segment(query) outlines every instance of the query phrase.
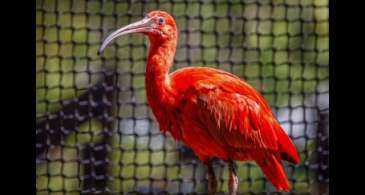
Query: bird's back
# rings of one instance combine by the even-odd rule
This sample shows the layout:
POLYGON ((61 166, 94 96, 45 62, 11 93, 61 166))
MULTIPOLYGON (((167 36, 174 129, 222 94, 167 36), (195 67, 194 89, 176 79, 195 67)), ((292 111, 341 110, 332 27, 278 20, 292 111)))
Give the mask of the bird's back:
POLYGON ((221 70, 213 68, 205 67, 188 67, 179 69, 171 74, 170 76, 172 88, 178 92, 180 96, 185 93, 189 90, 193 88, 197 89, 202 88, 222 88, 228 93, 233 93, 243 95, 248 97, 254 101, 266 112, 272 113, 270 107, 260 93, 247 83, 234 74, 221 70))

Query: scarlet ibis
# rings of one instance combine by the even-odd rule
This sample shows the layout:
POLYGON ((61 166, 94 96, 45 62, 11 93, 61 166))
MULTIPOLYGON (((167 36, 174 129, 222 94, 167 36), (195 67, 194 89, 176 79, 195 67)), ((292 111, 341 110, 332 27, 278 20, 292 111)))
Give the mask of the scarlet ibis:
POLYGON ((163 132, 169 132, 175 140, 180 140, 192 149, 199 158, 208 168, 208 194, 215 194, 217 183, 212 164, 212 158, 219 158, 227 162, 229 169, 229 177, 228 188, 230 194, 236 194, 238 186, 238 179, 234 160, 244 161, 248 160, 256 162, 266 176, 278 190, 289 191, 289 183, 281 163, 281 159, 295 164, 299 163, 299 157, 295 146, 278 122, 268 104, 257 90, 233 74, 217 69, 205 67, 186 67, 169 74, 169 70, 172 65, 176 50, 178 35, 177 26, 172 16, 165 11, 151 11, 141 20, 121 28, 110 34, 103 42, 99 50, 100 54, 112 40, 122 35, 133 33, 142 33, 148 36, 150 44, 146 69, 145 84, 148 103, 163 132))

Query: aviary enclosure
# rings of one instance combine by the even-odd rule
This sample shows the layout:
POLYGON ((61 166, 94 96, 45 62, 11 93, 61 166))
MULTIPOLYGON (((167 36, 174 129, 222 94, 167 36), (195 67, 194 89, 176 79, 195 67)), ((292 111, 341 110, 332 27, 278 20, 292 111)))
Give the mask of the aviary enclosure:
MULTIPOLYGON (((329 61, 328 0, 247 0, 217 1, 211 0, 189 1, 185 0, 167 1, 138 1, 56 0, 36 0, 36 108, 37 112, 36 147, 36 189, 38 194, 207 194, 206 168, 186 146, 173 140, 171 136, 162 134, 147 104, 144 80, 148 41, 144 36, 130 35, 116 41, 100 57, 97 52, 102 41, 109 33, 120 27, 142 18, 144 13, 158 9, 171 13, 176 20, 179 31, 178 45, 173 69, 189 66, 211 66, 234 73, 255 87, 267 100, 282 126, 295 143, 300 154, 301 163, 297 165, 284 163, 286 173, 292 186, 292 194, 328 194, 329 174, 328 170, 329 104, 329 61)), ((238 162, 239 194, 279 194, 253 162, 238 162)), ((214 165, 218 179, 218 192, 227 194, 227 168, 221 160, 215 160, 214 165)))

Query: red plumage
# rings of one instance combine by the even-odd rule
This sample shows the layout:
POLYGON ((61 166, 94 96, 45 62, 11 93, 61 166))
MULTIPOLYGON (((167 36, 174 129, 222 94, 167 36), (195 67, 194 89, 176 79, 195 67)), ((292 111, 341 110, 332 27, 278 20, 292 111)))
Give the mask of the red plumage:
POLYGON ((190 68, 183 68, 171 74, 171 86, 177 94, 180 94, 177 99, 176 107, 171 111, 172 115, 168 114, 164 116, 177 116, 175 117, 170 117, 171 123, 177 124, 182 128, 175 129, 171 129, 175 138, 181 140, 190 147, 199 157, 203 161, 212 157, 216 157, 226 160, 252 160, 256 161, 266 175, 278 189, 289 191, 289 185, 284 171, 280 163, 281 159, 294 163, 299 163, 299 158, 294 145, 279 124, 265 100, 255 89, 234 75, 223 71, 211 68, 195 67, 190 68))
POLYGON ((259 165, 266 176, 277 188, 285 191, 289 191, 289 184, 280 161, 285 160, 295 164, 299 163, 299 156, 293 143, 281 127, 264 98, 255 89, 235 75, 221 70, 204 67, 190 67, 181 69, 169 74, 169 69, 172 64, 175 53, 177 41, 177 28, 174 20, 167 12, 153 11, 148 14, 146 18, 141 21, 120 29, 118 34, 114 33, 105 40, 101 49, 113 38, 120 35, 133 32, 142 32, 148 36, 151 44, 149 52, 146 70, 146 86, 148 102, 159 124, 162 131, 171 133, 174 138, 183 142, 190 147, 204 163, 214 156, 227 161, 234 160, 253 160, 259 165))

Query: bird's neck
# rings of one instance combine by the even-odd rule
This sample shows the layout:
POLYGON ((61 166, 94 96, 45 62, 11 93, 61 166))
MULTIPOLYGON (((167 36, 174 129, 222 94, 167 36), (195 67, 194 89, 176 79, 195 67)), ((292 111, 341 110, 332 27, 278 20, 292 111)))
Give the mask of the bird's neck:
POLYGON ((162 42, 153 40, 150 39, 151 46, 150 47, 147 61, 145 82, 148 101, 149 104, 152 108, 152 110, 161 109, 161 106, 167 106, 173 104, 173 91, 170 84, 169 70, 172 65, 175 54, 176 48, 176 40, 170 40, 162 42))

